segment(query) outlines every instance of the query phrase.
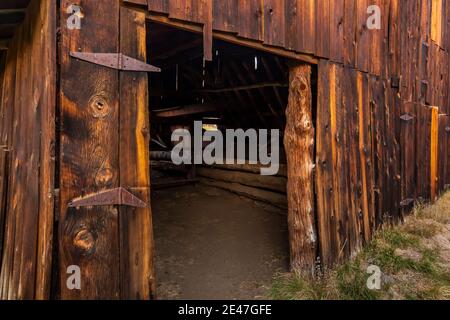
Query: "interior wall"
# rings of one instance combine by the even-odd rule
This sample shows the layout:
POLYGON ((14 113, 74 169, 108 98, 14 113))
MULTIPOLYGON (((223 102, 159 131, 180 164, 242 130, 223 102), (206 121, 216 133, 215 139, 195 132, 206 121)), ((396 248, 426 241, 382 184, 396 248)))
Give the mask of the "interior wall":
POLYGON ((7 53, 1 109, 0 132, 1 136, 0 165, 1 173, 0 177, 1 213, 5 221, 0 276, 0 299, 40 299, 49 298, 50 285, 53 212, 54 149, 55 75, 56 70, 55 47, 56 23, 55 0, 41 1, 31 1, 25 20, 17 30, 7 53))

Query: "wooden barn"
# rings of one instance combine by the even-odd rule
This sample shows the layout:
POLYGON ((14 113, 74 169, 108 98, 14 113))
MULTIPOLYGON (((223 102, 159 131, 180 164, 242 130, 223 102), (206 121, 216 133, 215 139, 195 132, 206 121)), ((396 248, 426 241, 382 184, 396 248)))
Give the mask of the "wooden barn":
POLYGON ((238 259, 264 265, 258 245, 270 246, 273 237, 286 245, 287 267, 311 275, 316 268, 333 266, 355 255, 370 239, 375 230, 402 221, 417 201, 435 201, 450 184, 449 60, 450 40, 450 0, 1 0, 0 13, 0 299, 155 299, 162 281, 174 279, 167 271, 175 265, 202 271, 202 275, 190 281, 197 285, 221 267, 232 268, 231 255, 210 265, 217 249, 239 252, 238 259), (171 133, 175 128, 193 129, 193 121, 202 121, 204 132, 230 128, 280 130, 280 169, 275 177, 258 175, 262 164, 229 164, 175 166, 170 160, 171 133), (187 236, 202 236, 210 251, 205 259, 190 257, 196 246, 187 236), (82 287, 70 286, 70 276, 80 272, 82 287), (276 208, 276 214, 260 209, 264 206, 276 208), (189 221, 198 219, 197 229, 191 229, 189 221), (243 236, 244 241, 231 234, 238 229, 243 236), (282 227, 283 221, 287 232, 274 235, 282 227))

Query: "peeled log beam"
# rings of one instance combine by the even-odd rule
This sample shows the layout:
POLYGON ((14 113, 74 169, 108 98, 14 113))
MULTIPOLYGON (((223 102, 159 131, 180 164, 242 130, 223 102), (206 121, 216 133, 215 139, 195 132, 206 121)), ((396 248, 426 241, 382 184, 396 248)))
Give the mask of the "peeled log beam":
POLYGON ((290 245, 291 268, 309 275, 313 275, 315 267, 317 243, 314 212, 313 173, 313 161, 314 131, 312 115, 311 68, 308 64, 290 67, 290 80, 288 106, 286 112, 287 122, 284 141, 288 166, 288 218, 290 245))
POLYGON ((169 151, 151 151, 150 154, 150 159, 153 160, 162 160, 171 161, 171 152, 169 151))
MULTIPOLYGON (((260 164, 253 165, 251 164, 215 164, 210 167, 225 170, 248 172, 258 174, 260 174, 261 170, 261 168, 267 167, 260 164)), ((287 166, 283 164, 280 164, 278 173, 274 176, 287 177, 287 166)))
POLYGON ((287 201, 286 196, 281 194, 252 187, 246 186, 236 183, 225 182, 204 178, 200 178, 199 182, 206 185, 226 190, 242 196, 246 197, 263 202, 267 203, 280 208, 285 209, 287 208, 287 201))
POLYGON ((287 191, 286 187, 287 183, 287 179, 283 177, 266 176, 262 176, 258 174, 235 171, 215 169, 211 168, 206 168, 197 168, 197 175, 204 177, 209 178, 216 180, 237 183, 244 185, 249 186, 266 189, 274 191, 281 193, 286 193, 287 191))
POLYGON ((218 110, 218 107, 210 104, 198 104, 194 105, 182 106, 168 109, 158 110, 152 111, 156 116, 162 118, 168 118, 179 117, 197 114, 210 112, 218 110))
POLYGON ((156 161, 152 160, 150 164, 152 170, 165 171, 169 171, 183 173, 187 173, 188 171, 188 166, 184 165, 175 165, 173 162, 169 161, 156 161))
POLYGON ((211 94, 228 92, 245 91, 266 88, 276 88, 280 87, 282 88, 287 86, 283 83, 279 83, 277 82, 275 83, 263 83, 250 85, 246 85, 234 87, 225 88, 217 89, 207 89, 199 90, 196 92, 203 93, 213 93, 211 94))

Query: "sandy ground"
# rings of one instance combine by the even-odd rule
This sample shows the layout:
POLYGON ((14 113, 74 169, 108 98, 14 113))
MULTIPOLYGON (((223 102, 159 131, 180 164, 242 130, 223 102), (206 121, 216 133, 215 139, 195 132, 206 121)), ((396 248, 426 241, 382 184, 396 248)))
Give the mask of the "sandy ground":
POLYGON ((156 255, 155 260, 159 299, 264 299, 268 288, 271 284, 275 274, 288 271, 288 240, 286 216, 277 209, 233 194, 223 190, 197 185, 155 191, 152 197, 152 205, 154 221, 156 255))

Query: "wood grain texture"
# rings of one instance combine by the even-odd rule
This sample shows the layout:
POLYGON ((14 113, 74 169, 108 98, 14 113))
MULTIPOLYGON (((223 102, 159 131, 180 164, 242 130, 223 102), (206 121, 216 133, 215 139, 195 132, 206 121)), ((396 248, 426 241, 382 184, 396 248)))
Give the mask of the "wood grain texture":
POLYGON ((41 3, 39 15, 40 17, 39 21, 43 30, 37 40, 41 45, 39 55, 39 64, 43 66, 50 65, 46 70, 37 76, 36 82, 42 86, 40 123, 41 129, 39 180, 39 223, 38 236, 36 283, 36 289, 35 298, 41 300, 45 300, 50 298, 52 270, 53 232, 55 195, 54 191, 55 181, 55 163, 56 159, 55 150, 55 143, 56 81, 56 39, 55 35, 56 29, 56 0, 49 0, 41 3))
POLYGON ((430 189, 431 201, 434 202, 437 200, 438 194, 439 166, 439 107, 431 107, 431 120, 430 143, 430 189))
POLYGON ((290 244, 290 250, 291 268, 310 275, 314 274, 317 244, 317 236, 315 223, 313 181, 313 172, 314 126, 312 118, 311 66, 307 65, 290 67, 289 98, 286 113, 287 120, 284 141, 288 166, 288 220, 290 244))
MULTIPOLYGON (((148 207, 140 209, 127 207, 119 208, 120 264, 120 291, 122 299, 151 299, 155 294, 156 286, 153 263, 153 234, 150 198, 150 190, 149 137, 150 132, 148 98, 148 79, 145 73, 128 72, 120 74, 120 134, 119 138, 120 160, 120 185, 133 193, 146 203, 148 207)), ((120 18, 120 51, 124 54, 142 61, 146 61, 146 27, 145 14, 121 7, 120 18)))
POLYGON ((119 53, 119 1, 65 1, 61 2, 61 128, 59 242, 60 293, 62 299, 120 299, 119 254, 119 246, 118 209, 113 207, 68 208, 68 203, 73 199, 83 195, 107 189, 119 187, 119 109, 119 75, 117 71, 74 59, 69 56, 70 51, 119 53), (82 30, 68 30, 65 20, 67 7, 73 3, 81 6, 84 14, 82 30), (66 285, 68 276, 67 268, 72 265, 77 265, 81 268, 82 290, 69 290, 66 285))
POLYGON ((52 0, 44 3, 33 1, 28 8, 25 20, 17 31, 12 45, 8 54, 2 103, 2 124, 1 132, 2 146, 1 165, 4 170, 1 181, 3 187, 0 220, 6 221, 1 263, 0 286, 0 299, 42 299, 49 298, 50 291, 51 261, 52 242, 48 240, 53 236, 53 202, 50 194, 53 190, 54 167, 51 158, 54 136, 55 89, 56 83, 54 77, 56 66, 52 55, 56 52, 53 40, 55 29, 54 12, 55 4, 52 0), (36 29, 36 24, 42 28, 36 29))
POLYGON ((335 214, 333 180, 333 168, 332 149, 333 139, 331 129, 331 125, 332 121, 330 113, 331 90, 334 90, 334 85, 335 81, 330 73, 330 64, 325 60, 321 60, 319 64, 318 77, 318 86, 319 90, 318 95, 317 115, 316 124, 316 182, 315 184, 317 200, 316 210, 317 209, 318 232, 320 247, 320 255, 322 263, 326 266, 332 266, 337 260, 339 250, 336 238, 336 223, 334 217, 335 214))
POLYGON ((316 21, 315 32, 316 37, 315 41, 316 45, 315 55, 324 58, 330 58, 330 31, 331 15, 335 13, 330 13, 330 2, 334 0, 322 0, 320 1, 316 1, 316 16, 315 23, 316 21))

